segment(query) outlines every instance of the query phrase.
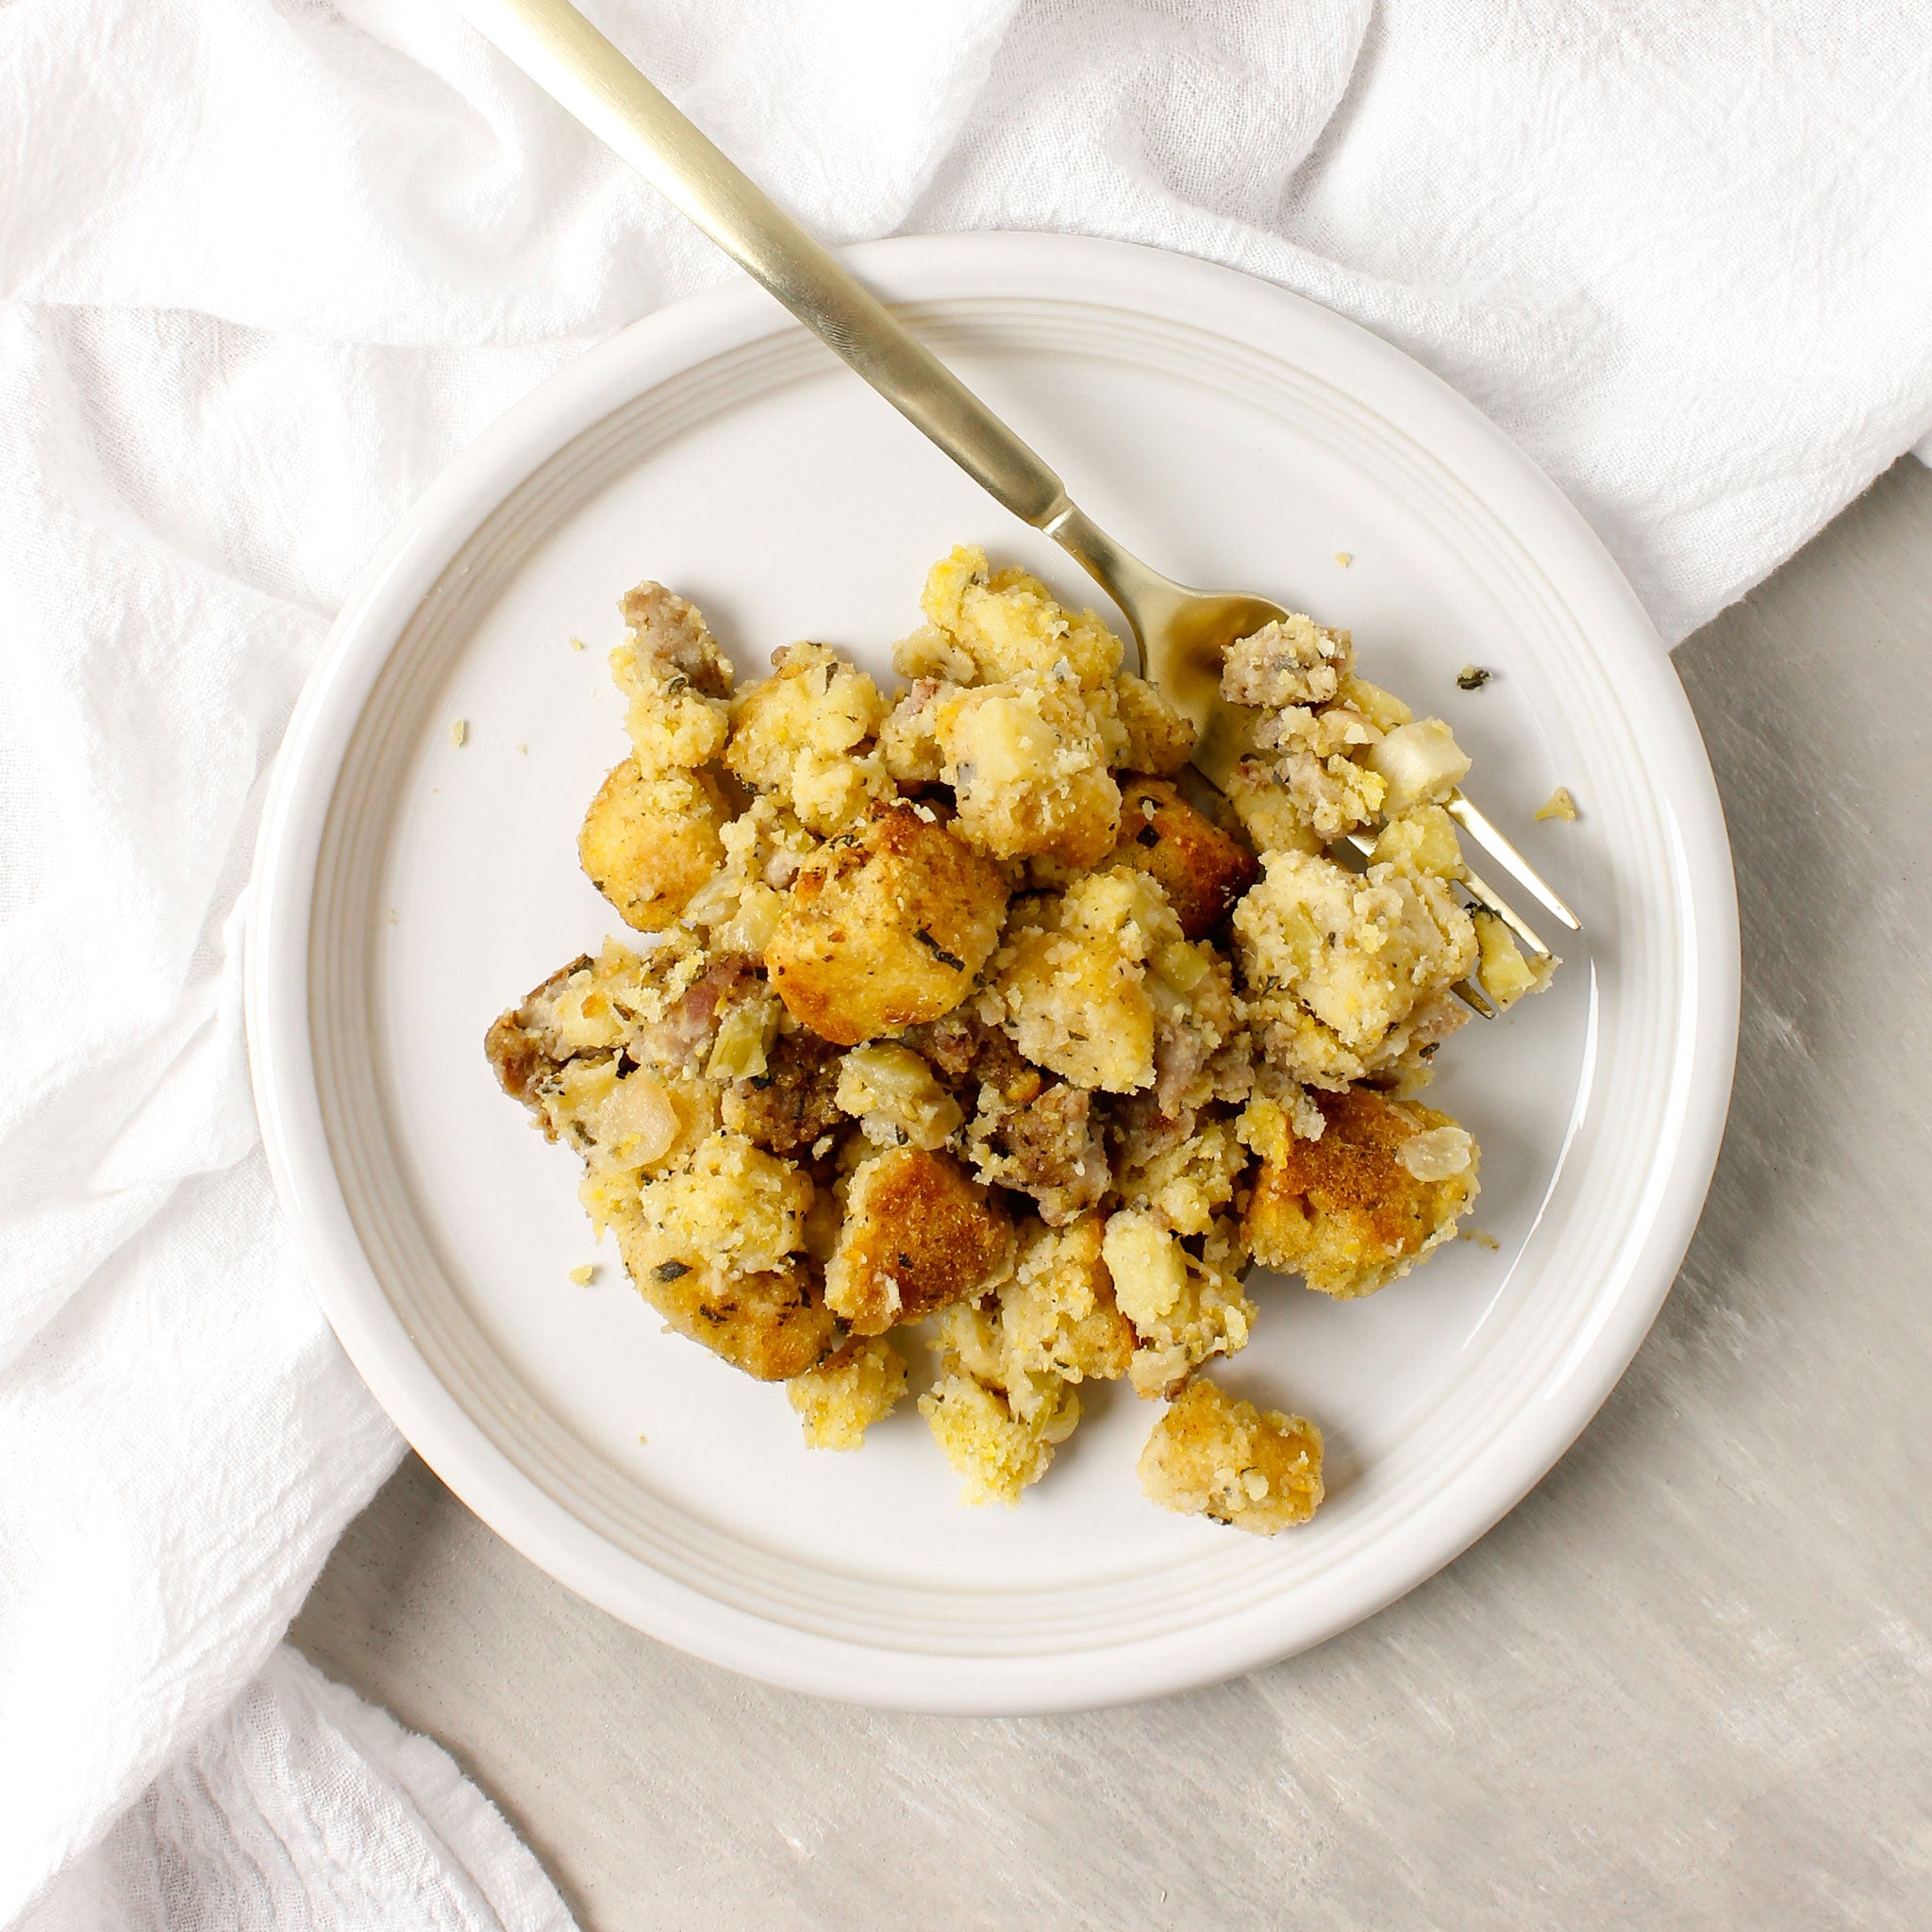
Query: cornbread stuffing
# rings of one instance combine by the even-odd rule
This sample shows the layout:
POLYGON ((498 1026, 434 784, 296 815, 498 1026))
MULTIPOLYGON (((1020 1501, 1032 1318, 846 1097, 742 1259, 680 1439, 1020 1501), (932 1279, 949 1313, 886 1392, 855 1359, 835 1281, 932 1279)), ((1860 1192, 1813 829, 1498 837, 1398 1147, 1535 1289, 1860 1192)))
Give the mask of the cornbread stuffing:
POLYGON ((777 649, 772 675, 742 685, 697 608, 657 583, 628 592, 612 665, 631 748, 592 799, 578 836, 582 868, 638 940, 572 960, 491 1025, 485 1048, 504 1088, 584 1160, 580 1197, 646 1302, 674 1328, 756 1378, 784 1382, 810 1446, 849 1452, 908 1391, 902 1342, 925 1344, 932 1379, 916 1405, 971 1502, 1017 1502, 1080 1421, 1083 1385, 1114 1380, 1164 1406, 1139 1465, 1154 1501, 1266 1536, 1309 1518, 1323 1497, 1319 1429, 1226 1396, 1200 1370, 1244 1348, 1261 1311, 1242 1284, 1257 1262, 1341 1300, 1379 1291, 1452 1236, 1477 1191, 1478 1151, 1466 1130, 1413 1099, 1477 986, 1499 1009, 1547 983, 1554 960, 1526 961, 1502 922, 1468 907, 1449 794, 1469 768, 1449 729, 1357 675, 1352 638, 1300 615, 1268 625, 1226 652, 1223 696, 1253 709, 1252 749, 1210 815, 1178 777, 1193 750, 1194 726, 1124 663, 1123 643, 1093 612, 1066 609, 1039 579, 962 546, 927 575, 920 625, 891 654, 906 687, 893 693, 819 641, 777 649))

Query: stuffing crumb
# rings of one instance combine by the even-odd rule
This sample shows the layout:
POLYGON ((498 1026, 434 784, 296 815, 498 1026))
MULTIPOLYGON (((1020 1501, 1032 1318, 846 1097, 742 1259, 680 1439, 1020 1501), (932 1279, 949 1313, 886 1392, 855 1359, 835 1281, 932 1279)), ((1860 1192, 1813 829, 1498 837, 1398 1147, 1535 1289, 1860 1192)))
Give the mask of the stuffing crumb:
POLYGON ((1321 1430, 1302 1418, 1276 1411, 1259 1411, 1252 1402, 1231 1398, 1214 1383, 1198 1377, 1178 1393, 1153 1428, 1138 1464, 1143 1489, 1152 1500, 1175 1512, 1200 1514, 1256 1535, 1271 1536, 1309 1520, 1324 1498, 1321 1430))
POLYGON ((1487 669, 1471 663, 1465 663, 1456 675, 1457 687, 1465 691, 1473 691, 1482 689, 1492 680, 1493 674, 1487 669))
POLYGON ((1351 565, 1354 559, 1353 553, 1345 551, 1339 551, 1334 554, 1335 560, 1340 567, 1346 569, 1351 565))
POLYGON ((808 1447, 844 1452, 859 1449, 868 1427, 890 1413, 906 1392, 908 1381, 906 1362, 883 1336, 850 1340, 827 1360, 786 1384, 791 1405, 801 1418, 806 1441, 808 1447))
POLYGON ((451 723, 448 733, 450 744, 460 749, 466 742, 469 729, 467 719, 458 718, 451 723))
POLYGON ((1575 821, 1578 815, 1577 808, 1572 794, 1566 787, 1558 786, 1553 791, 1549 798, 1534 815, 1537 821, 1556 819, 1570 823, 1575 821))
POLYGON ((491 1024, 484 1046, 502 1088, 581 1160, 580 1202, 664 1330, 786 1391, 809 1447, 850 1453, 909 1392, 908 1351, 927 1352, 918 1409, 971 1504, 1017 1503, 1108 1381, 1166 1406, 1139 1465, 1153 1500, 1264 1535, 1308 1517, 1322 1498, 1321 1435, 1312 1424, 1226 1397, 1201 1370, 1245 1348, 1269 1295, 1246 1285, 1254 1262, 1341 1299, 1379 1290, 1456 1234, 1476 1194, 1480 1152, 1465 1127, 1410 1099, 1467 1008, 1454 990, 1473 978, 1500 1009, 1547 983, 1554 967, 1466 897, 1452 793, 1470 765, 1448 726, 1358 675, 1352 635, 1293 614, 1228 647, 1222 693, 1254 710, 1253 746, 1210 810, 1185 776, 1196 728, 1160 691, 1124 669, 1124 643, 1094 612, 1061 604, 1041 579, 963 545, 933 566, 889 690, 823 641, 783 643, 768 675, 741 679, 698 608, 659 583, 627 591, 610 665, 629 748, 591 798, 577 835, 580 866, 629 934, 567 962, 491 1024))

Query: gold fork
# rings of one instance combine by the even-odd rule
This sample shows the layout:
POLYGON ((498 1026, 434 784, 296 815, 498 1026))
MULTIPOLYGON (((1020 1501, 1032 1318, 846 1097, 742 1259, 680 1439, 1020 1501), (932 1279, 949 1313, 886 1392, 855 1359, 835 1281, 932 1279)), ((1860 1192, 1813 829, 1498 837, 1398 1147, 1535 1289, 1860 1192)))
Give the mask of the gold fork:
MULTIPOLYGON (((1247 713, 1220 698, 1221 661, 1227 644, 1290 614, 1274 601, 1244 593, 1202 591, 1175 584, 1125 551, 1074 505, 1058 475, 899 322, 884 305, 723 154, 568 0, 452 0, 458 10, 519 67, 632 165, 858 373, 1012 513, 1055 540, 1097 581, 1125 616, 1141 652, 1142 674, 1194 723, 1200 734, 1193 763, 1209 782, 1224 790, 1246 743, 1247 713)), ((1460 826, 1566 927, 1580 931, 1576 917, 1492 822, 1457 791, 1446 806, 1460 826)), ((1503 920, 1540 959, 1550 950, 1502 896, 1472 871, 1463 881, 1473 899, 1503 920)), ((1486 1018, 1491 1009, 1475 988, 1463 993, 1486 1018)))

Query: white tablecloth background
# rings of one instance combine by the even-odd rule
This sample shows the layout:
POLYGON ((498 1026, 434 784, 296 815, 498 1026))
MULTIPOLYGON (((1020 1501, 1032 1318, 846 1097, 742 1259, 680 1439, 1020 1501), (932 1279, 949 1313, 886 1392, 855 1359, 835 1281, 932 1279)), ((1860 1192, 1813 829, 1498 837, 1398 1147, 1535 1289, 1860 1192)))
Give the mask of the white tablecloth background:
MULTIPOLYGON (((732 271, 644 188, 434 0, 13 0, 0 8, 0 1919, 47 1925, 555 1927, 569 1920, 534 1861, 443 1757, 275 1647, 335 1537, 392 1465, 400 1445, 338 1350, 294 1266, 265 1174, 248 1092, 239 989, 242 895, 264 782, 297 689, 358 570, 390 524, 462 445, 516 397, 605 333, 732 271)), ((1785 558, 1932 425, 1932 41, 1917 9, 1871 0, 1703 0, 1584 10, 1552 0, 594 0, 590 11, 741 160, 825 238, 996 225, 1105 233, 1216 258, 1316 297, 1418 356, 1501 422, 1590 516, 1674 642, 1785 558)))

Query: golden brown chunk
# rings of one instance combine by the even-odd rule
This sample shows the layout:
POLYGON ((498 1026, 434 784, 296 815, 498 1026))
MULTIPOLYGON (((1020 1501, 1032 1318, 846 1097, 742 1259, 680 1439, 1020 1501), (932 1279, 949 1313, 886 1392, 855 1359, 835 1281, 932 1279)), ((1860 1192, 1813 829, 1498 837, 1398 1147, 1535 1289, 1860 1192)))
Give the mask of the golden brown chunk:
POLYGON ((1474 928, 1446 879, 1382 862, 1358 877, 1324 856, 1279 851, 1266 855, 1264 878, 1234 908, 1233 925, 1247 988, 1250 1017, 1270 1058, 1296 1077, 1333 1087, 1392 1061, 1409 1043, 1414 1024, 1433 1015, 1433 1001, 1474 967, 1478 954, 1474 928))
POLYGON ((1028 671, 1000 683, 956 691, 940 700, 933 710, 937 738, 944 761, 941 776, 956 790, 958 833, 976 848, 997 858, 1047 858, 1076 868, 1093 865, 1111 848, 1119 822, 1120 796, 1095 719, 1073 675, 1028 671))
POLYGON ((1156 1214, 1142 1210, 1118 1210, 1107 1220, 1102 1248, 1120 1309, 1130 1321, 1140 1341, 1128 1371, 1137 1392, 1147 1397, 1172 1393, 1209 1354, 1238 1354, 1250 1340, 1257 1310, 1231 1275, 1188 1252, 1156 1214))
POLYGON ((1148 986, 1150 959, 1188 945, 1158 883, 1131 868, 1119 867, 1080 878, 1057 897, 1029 903, 1015 921, 995 962, 995 976, 980 1009, 1004 1024, 1024 1057, 1078 1085, 1126 1093, 1154 1082, 1157 1007, 1148 986))
POLYGON ((1498 916, 1478 907, 1472 911, 1480 954, 1476 975, 1482 988, 1500 1010, 1506 1009, 1527 993, 1538 992, 1547 987, 1559 961, 1552 955, 1525 956, 1513 934, 1498 916))
POLYGON ((808 1447, 837 1451, 858 1450, 869 1426, 890 1413, 907 1391, 907 1365, 888 1340, 881 1338, 853 1338, 823 1363, 788 1382, 788 1396, 802 1421, 806 1442, 808 1447))
POLYGON ((1080 1416, 1079 1399, 1068 1383, 1054 1381, 1050 1398, 1025 1419, 1015 1414, 1007 1397, 952 1366, 934 1388, 920 1398, 919 1407, 951 1465, 963 1479, 962 1501, 977 1506, 998 1501, 1012 1507, 1025 1489, 1044 1474, 1057 1445, 1070 1435, 1080 1416))
POLYGON ((1222 694, 1228 702, 1274 708, 1322 704, 1337 698, 1342 680, 1353 671, 1354 654, 1350 633, 1319 626, 1307 615, 1295 614, 1271 624, 1228 647, 1223 663, 1222 694))
POLYGON ((675 769, 700 767, 717 756, 724 743, 732 671, 695 607, 655 583, 646 582, 626 594, 620 606, 630 630, 626 640, 610 654, 613 678, 628 701, 625 721, 640 769, 649 777, 675 769))
POLYGON ((891 787, 876 755, 858 756, 859 747, 872 739, 884 720, 886 708, 871 677, 842 660, 827 646, 805 641, 775 653, 776 675, 746 688, 730 706, 731 735, 724 756, 727 768, 747 786, 778 799, 809 829, 825 835, 844 828, 863 811, 869 800, 891 787))
POLYGON ((858 1334, 878 1334, 899 1323, 928 1315, 966 1296, 979 1294, 1004 1278, 1013 1263, 1013 1229, 1007 1212, 948 1155, 908 1147, 884 1152, 861 1165, 850 1179, 845 1220, 825 1274, 827 1305, 858 1334))
POLYGON ((1017 566, 992 572, 979 546, 959 546, 930 570, 922 599, 922 610, 945 641, 970 658, 982 682, 996 682, 1028 670, 1049 675, 1059 662, 1067 662, 1083 689, 1094 690, 1107 683, 1120 667, 1124 646, 1090 608, 1074 616, 1058 604, 1040 579, 1017 566))
POLYGON ((1324 1498, 1321 1430, 1305 1419, 1276 1411, 1260 1411, 1252 1403, 1232 1398, 1206 1378, 1188 1383, 1154 1426, 1137 1465, 1144 1491, 1152 1500, 1176 1512, 1201 1514, 1257 1535, 1269 1536, 1309 1520, 1324 1498))
POLYGON ((1477 1156, 1474 1143, 1446 1115, 1412 1103, 1393 1101, 1369 1089, 1309 1095, 1323 1117, 1324 1132, 1315 1141, 1290 1134, 1277 1138, 1257 1175, 1242 1230, 1256 1258, 1261 1265, 1301 1274, 1308 1287, 1342 1299, 1371 1293, 1406 1274, 1421 1257, 1447 1239, 1477 1193, 1477 1156))
POLYGON ((939 1019, 965 997, 997 941, 1008 895, 1006 877, 993 863, 970 850, 928 807, 898 803, 874 806, 863 825, 828 841, 800 869, 764 957, 772 983, 794 1017, 829 1041, 848 1047, 908 1024, 939 1019))
POLYGON ((1197 941, 1212 930, 1255 881, 1260 870, 1253 853, 1190 805, 1168 780, 1135 775, 1123 781, 1119 840, 1108 863, 1132 865, 1159 881, 1188 940, 1197 941))
POLYGON ((957 1303, 940 1317, 940 1341, 951 1358, 976 1380, 1006 1394, 1011 1412, 1023 1422, 1059 1403, 1059 1383, 1116 1379, 1127 1373, 1135 1346, 1135 1331, 1117 1307, 1102 1251, 1104 1217, 1094 1212, 1061 1229, 1030 1220, 1019 1229, 1018 1261, 1013 1275, 982 1304, 957 1303))
POLYGON ((840 1342, 839 1325, 818 1298, 808 1271, 797 1263, 747 1275, 729 1275, 716 1268, 663 1255, 656 1236, 633 1219, 614 1224, 626 1270, 642 1296, 675 1331, 700 1343, 757 1380, 786 1381, 805 1373, 829 1355, 840 1342))
POLYGON ((634 757, 614 767, 592 802, 579 832, 578 848, 583 870, 628 925, 651 932, 673 924, 697 891, 713 876, 724 857, 720 829, 728 815, 715 783, 704 773, 672 769, 655 776, 643 776, 634 757))
POLYGON ((837 1103, 845 1114, 858 1119, 867 1139, 883 1147, 908 1145, 929 1151, 945 1145, 964 1119, 960 1106, 939 1082, 926 1061, 909 1047, 896 1042, 869 1044, 852 1049, 842 1058, 836 1092, 837 1103))
POLYGON ((1165 776, 1179 771, 1192 756, 1197 737, 1196 726, 1155 687, 1135 675, 1122 671, 1114 680, 1115 704, 1124 741, 1117 761, 1124 770, 1165 776))

